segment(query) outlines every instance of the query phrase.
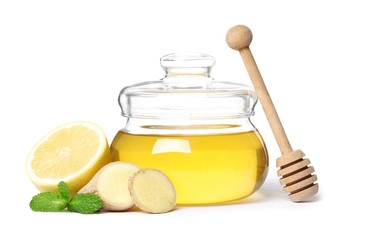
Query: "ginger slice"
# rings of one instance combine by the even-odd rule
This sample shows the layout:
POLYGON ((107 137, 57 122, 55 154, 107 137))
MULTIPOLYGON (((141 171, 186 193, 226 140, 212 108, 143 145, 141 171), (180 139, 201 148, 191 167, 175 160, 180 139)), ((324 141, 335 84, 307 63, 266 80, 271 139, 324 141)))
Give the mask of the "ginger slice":
POLYGON ((130 193, 137 207, 146 212, 153 213, 164 213, 169 211, 173 209, 176 204, 176 192, 173 184, 166 174, 160 171, 155 169, 142 169, 132 175, 129 180, 129 187, 130 193))
POLYGON ((92 193, 96 194, 101 198, 104 203, 102 209, 110 211, 123 211, 128 209, 134 206, 134 202, 130 194, 128 186, 128 180, 132 174, 136 172, 141 169, 141 168, 129 162, 111 162, 103 167, 92 179, 92 180, 79 191, 79 193, 92 193))

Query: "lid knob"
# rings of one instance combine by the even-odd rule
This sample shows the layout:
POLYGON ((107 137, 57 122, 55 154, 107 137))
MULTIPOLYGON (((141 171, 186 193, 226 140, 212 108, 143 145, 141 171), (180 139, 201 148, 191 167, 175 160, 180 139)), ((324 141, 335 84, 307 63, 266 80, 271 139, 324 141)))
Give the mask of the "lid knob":
POLYGON ((168 76, 171 75, 203 75, 209 77, 211 68, 212 68, 216 60, 211 56, 206 54, 200 53, 174 53, 163 56, 160 60, 161 66, 165 71, 168 76))

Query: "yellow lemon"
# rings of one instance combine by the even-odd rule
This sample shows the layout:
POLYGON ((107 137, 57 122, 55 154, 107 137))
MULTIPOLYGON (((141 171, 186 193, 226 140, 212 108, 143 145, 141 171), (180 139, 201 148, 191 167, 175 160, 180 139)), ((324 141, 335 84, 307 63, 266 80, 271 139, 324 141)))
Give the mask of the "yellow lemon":
POLYGON ((105 165, 111 162, 111 154, 106 137, 102 129, 98 126, 89 122, 73 122, 56 128, 44 137, 34 146, 29 155, 26 162, 26 171, 30 179, 40 191, 57 191, 57 186, 60 181, 65 181, 69 187, 71 195, 76 194, 84 185, 88 183, 95 174, 105 165))

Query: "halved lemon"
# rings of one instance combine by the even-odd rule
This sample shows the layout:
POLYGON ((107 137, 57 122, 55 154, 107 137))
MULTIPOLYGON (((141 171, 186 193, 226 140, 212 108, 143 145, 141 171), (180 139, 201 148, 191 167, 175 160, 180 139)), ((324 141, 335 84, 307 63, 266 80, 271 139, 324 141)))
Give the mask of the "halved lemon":
POLYGON ((102 167, 112 161, 111 154, 106 137, 102 129, 95 124, 88 122, 73 122, 58 127, 49 133, 44 137, 34 146, 29 155, 26 162, 26 171, 30 179, 40 191, 58 191, 58 182, 65 181, 68 185, 71 195, 76 194, 83 186, 87 184, 102 167))

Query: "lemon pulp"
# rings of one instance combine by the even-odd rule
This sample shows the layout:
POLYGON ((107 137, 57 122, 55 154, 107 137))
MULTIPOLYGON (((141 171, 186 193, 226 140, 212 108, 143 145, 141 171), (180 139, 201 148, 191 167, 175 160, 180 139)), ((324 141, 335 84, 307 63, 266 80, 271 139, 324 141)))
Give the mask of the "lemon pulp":
POLYGON ((26 166, 26 170, 33 183, 42 191, 56 191, 58 182, 63 180, 68 183, 71 192, 74 194, 90 180, 98 170, 111 161, 111 156, 106 138, 101 128, 94 124, 87 122, 76 122, 64 125, 57 128, 48 134, 35 145, 30 154, 27 160, 26 166))

